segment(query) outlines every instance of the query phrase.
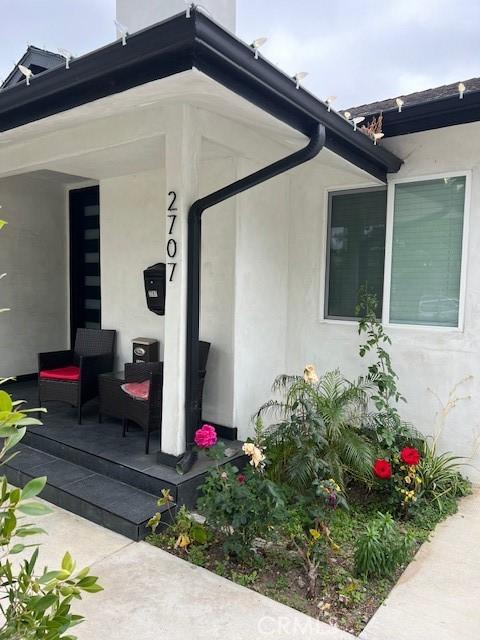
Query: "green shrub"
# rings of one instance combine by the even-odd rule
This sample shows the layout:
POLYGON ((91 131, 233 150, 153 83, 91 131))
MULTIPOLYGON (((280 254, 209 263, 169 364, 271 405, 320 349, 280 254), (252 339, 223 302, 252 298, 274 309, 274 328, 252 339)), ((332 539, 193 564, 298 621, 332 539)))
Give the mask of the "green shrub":
POLYGON ((270 528, 277 517, 276 512, 282 502, 278 489, 258 471, 249 466, 241 473, 233 464, 211 468, 201 489, 201 496, 198 502, 198 508, 201 514, 205 516, 207 525, 223 538, 225 553, 244 558, 249 553, 254 538, 267 536, 270 528))
POLYGON ((318 379, 314 373, 311 377, 307 375, 307 367, 305 377, 280 375, 273 384, 273 392, 283 394, 282 400, 272 400, 263 405, 257 413, 258 418, 277 414, 282 420, 266 429, 264 444, 268 461, 267 472, 272 480, 285 483, 301 492, 308 488, 315 479, 332 478, 344 489, 347 476, 365 479, 370 477, 373 460, 373 449, 359 431, 366 408, 368 385, 361 379, 354 383, 347 381, 338 370, 329 372, 318 379))
MULTIPOLYGON (((11 640, 36 640, 42 638, 46 640, 75 639, 73 635, 65 635, 68 630, 82 621, 82 617, 74 614, 71 609, 73 599, 81 599, 82 592, 94 593, 102 590, 94 576, 90 576, 88 567, 76 572, 74 563, 68 551, 64 556, 59 569, 37 571, 38 543, 30 542, 34 536, 46 532, 39 527, 24 521, 23 516, 40 516, 51 512, 47 506, 32 499, 41 493, 46 483, 46 477, 33 479, 27 483, 23 489, 10 487, 4 475, 0 480, 0 542, 2 549, 2 556, 0 560, 0 597, 2 604, 2 619, 0 623, 0 637, 11 640), (32 554, 20 563, 13 562, 17 554, 25 552, 29 548, 33 549, 32 554)), ((0 437, 3 441, 0 456, 1 465, 16 454, 11 451, 22 438, 28 424, 40 424, 38 420, 30 417, 27 410, 22 409, 22 403, 13 402, 9 394, 0 390, 0 437)))
POLYGON ((396 569, 407 561, 411 552, 414 542, 414 538, 410 533, 404 534, 390 514, 383 514, 379 512, 376 518, 366 525, 364 532, 356 539, 354 558, 356 575, 364 577, 371 577, 380 578, 392 575, 396 569))

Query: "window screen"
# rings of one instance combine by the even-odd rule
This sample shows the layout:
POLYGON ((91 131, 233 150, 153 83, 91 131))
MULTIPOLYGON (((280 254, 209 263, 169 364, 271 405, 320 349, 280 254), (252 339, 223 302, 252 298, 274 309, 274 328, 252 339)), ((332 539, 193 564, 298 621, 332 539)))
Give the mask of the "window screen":
POLYGON ((395 190, 390 303, 390 322, 425 325, 458 326, 465 187, 465 177, 455 177, 396 185, 395 190))
POLYGON ((386 189, 365 189, 360 191, 330 194, 329 221, 327 290, 326 302, 327 318, 354 318, 360 288, 365 285, 376 295, 378 302, 378 313, 381 317, 382 305, 384 270, 386 207, 386 189))

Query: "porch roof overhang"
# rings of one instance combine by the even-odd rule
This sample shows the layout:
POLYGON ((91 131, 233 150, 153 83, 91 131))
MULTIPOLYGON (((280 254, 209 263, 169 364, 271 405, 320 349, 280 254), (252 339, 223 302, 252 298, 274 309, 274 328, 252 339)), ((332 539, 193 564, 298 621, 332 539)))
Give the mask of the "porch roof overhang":
POLYGON ((138 86, 195 68, 269 114, 307 136, 321 123, 326 129, 325 147, 381 181, 386 182, 386 174, 399 171, 402 160, 383 147, 374 144, 370 138, 353 128, 341 115, 328 109, 325 104, 303 88, 297 89, 294 81, 260 55, 256 60, 250 46, 236 38, 198 10, 192 10, 190 18, 183 13, 129 36, 126 47, 120 40, 71 61, 69 71, 63 66, 46 71, 34 77, 29 87, 23 82, 0 91, 0 132, 4 132, 138 86))

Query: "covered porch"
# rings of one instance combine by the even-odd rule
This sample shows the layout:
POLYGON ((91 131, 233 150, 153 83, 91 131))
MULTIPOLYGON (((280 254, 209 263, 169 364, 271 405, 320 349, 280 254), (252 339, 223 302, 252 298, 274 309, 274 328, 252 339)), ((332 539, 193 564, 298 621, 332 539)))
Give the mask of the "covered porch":
MULTIPOLYGON (((177 476, 174 467, 191 444, 192 418, 219 425, 222 433, 244 441, 253 430, 251 416, 268 395, 273 377, 291 366, 292 308, 298 311, 315 286, 310 274, 302 273, 302 235, 309 232, 302 222, 307 213, 309 222, 320 214, 327 188, 381 184, 401 165, 397 158, 373 142, 275 68, 196 10, 189 19, 183 14, 130 37, 125 47, 119 42, 72 62, 71 69, 54 69, 32 79, 31 86, 17 85, 0 94, 3 133, 0 137, 0 201, 9 224, 4 241, 10 245, 0 269, 9 273, 3 284, 4 305, 12 309, 1 327, 2 375, 31 376, 37 372, 37 353, 68 348, 76 328, 72 304, 77 286, 72 279, 72 212, 69 206, 71 193, 97 186, 99 223, 97 257, 100 295, 98 299, 100 327, 116 330, 115 372, 132 360, 132 341, 137 335, 159 340, 163 373, 161 435, 148 456, 140 452, 141 432, 132 432, 123 440, 118 421, 98 423, 95 401, 85 407, 85 424, 78 426, 71 407, 50 408, 43 427, 30 430, 25 445, 152 494, 169 484, 188 483, 205 472, 201 460, 185 476, 177 476), (188 376, 195 369, 196 336, 210 343, 201 416, 188 397, 188 376), (154 314, 147 307, 143 271, 155 263, 166 263, 165 315, 154 314), (324 148, 307 163, 251 181, 251 176, 307 147, 315 129, 325 131, 324 148), (209 207, 195 241, 202 279, 191 279, 189 207, 203 197, 209 207), (232 191, 224 198, 209 200, 211 194, 233 183, 232 191), (18 106, 17 96, 30 110, 18 106)), ((37 404, 34 380, 11 389, 17 398, 25 392, 32 404, 37 404)))

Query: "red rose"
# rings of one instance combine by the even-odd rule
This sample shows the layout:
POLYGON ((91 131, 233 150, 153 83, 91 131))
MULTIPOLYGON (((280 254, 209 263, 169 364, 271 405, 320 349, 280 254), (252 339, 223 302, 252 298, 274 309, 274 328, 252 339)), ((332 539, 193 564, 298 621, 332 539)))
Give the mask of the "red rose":
POLYGON ((244 484, 246 481, 246 476, 244 474, 240 474, 237 476, 237 480, 240 484, 244 484))
POLYGON ((402 461, 406 464, 410 466, 414 466, 418 464, 420 460, 420 455, 417 449, 409 447, 405 447, 400 453, 400 457, 402 461))
POLYGON ((373 471, 378 478, 386 480, 391 478, 392 474, 391 464, 387 460, 381 459, 377 459, 374 464, 373 471))

